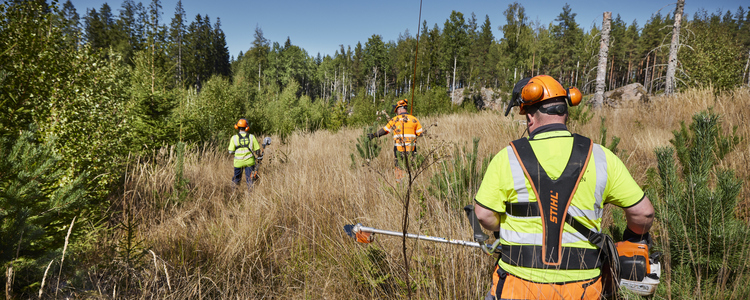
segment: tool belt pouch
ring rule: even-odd
[[[600,236],[601,241],[597,243],[601,250],[602,267],[601,271],[602,273],[603,297],[606,299],[613,299],[616,297],[618,289],[619,289],[620,263],[618,252],[615,244],[610,236],[602,233]]]

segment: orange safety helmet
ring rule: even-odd
[[[402,107],[406,108],[408,105],[408,100],[406,99],[402,99],[404,100],[399,100],[396,105],[393,106],[394,112],[400,107]]]
[[[245,118],[241,118],[234,126],[235,129],[238,130],[242,130],[246,131],[249,130],[249,125],[246,119]]]
[[[532,78],[526,78],[519,81],[514,88],[513,97],[506,113],[507,116],[511,106],[520,106],[519,114],[525,115],[528,107],[547,100],[563,98],[568,106],[575,106],[579,105],[582,99],[582,94],[577,88],[573,87],[566,89],[555,79],[547,75],[540,75]]]

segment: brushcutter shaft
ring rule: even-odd
[[[476,242],[472,242],[460,240],[455,240],[429,236],[406,233],[406,237],[409,238],[450,244],[468,246],[472,247],[481,248],[480,244]],[[357,224],[354,230],[357,231],[357,230],[365,232],[375,233],[387,235],[403,237],[405,233],[401,232],[391,231],[372,228],[370,227],[361,226],[361,224]]]

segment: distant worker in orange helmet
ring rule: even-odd
[[[257,161],[258,163],[263,158],[260,150],[261,148],[257,140],[254,135],[248,133],[249,128],[249,124],[247,120],[242,117],[233,127],[238,130],[238,134],[234,135],[230,140],[228,148],[229,153],[234,154],[234,174],[232,180],[238,186],[244,170],[247,185],[249,190],[252,188],[253,180],[253,172]]]
[[[496,265],[491,288],[485,299],[586,299],[599,300],[603,292],[601,248],[612,245],[612,240],[602,232],[602,220],[605,203],[623,208],[627,221],[627,227],[622,237],[626,240],[647,240],[654,217],[654,210],[652,204],[630,174],[621,160],[609,150],[585,137],[569,132],[566,126],[568,107],[578,105],[582,97],[578,88],[565,89],[558,81],[547,75],[541,75],[531,78],[525,78],[515,85],[506,116],[512,106],[520,106],[520,114],[525,115],[530,136],[513,141],[491,160],[475,198],[475,213],[482,226],[499,236],[502,254]]]
[[[396,180],[400,182],[404,175],[404,171],[398,167],[398,160],[408,154],[412,154],[416,152],[416,139],[423,134],[423,129],[421,124],[417,118],[408,113],[408,101],[404,99],[398,101],[394,108],[395,116],[382,128],[375,133],[368,133],[368,139],[382,136],[392,132],[394,140],[395,172]]]

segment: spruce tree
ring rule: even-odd
[[[12,286],[6,286],[6,293],[10,290],[25,292],[39,280],[47,263],[58,258],[64,243],[68,226],[73,218],[81,216],[88,203],[83,184],[85,176],[80,176],[72,181],[65,180],[66,170],[55,152],[55,139],[49,139],[45,142],[40,142],[40,133],[33,129],[24,131],[15,139],[0,139],[0,265],[4,270],[13,269],[15,279]]]

